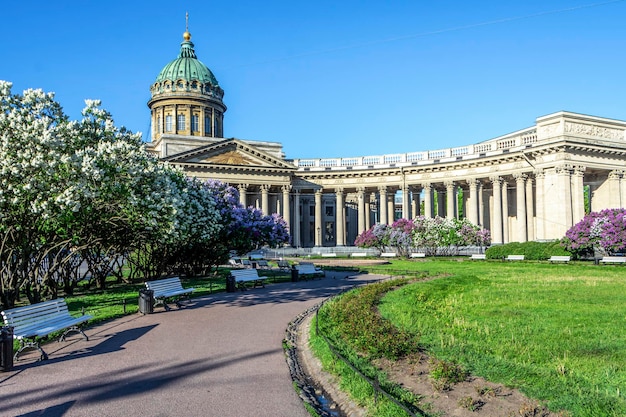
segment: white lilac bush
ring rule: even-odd
[[[177,267],[189,272],[203,271],[225,260],[229,249],[241,251],[265,244],[278,245],[289,240],[286,223],[278,216],[264,216],[256,210],[239,205],[237,191],[225,184],[188,178],[180,171],[160,162],[145,151],[140,135],[115,126],[112,116],[102,108],[99,101],[87,100],[82,120],[70,121],[51,93],[31,89],[13,95],[11,82],[0,81],[0,301],[4,309],[13,306],[22,289],[31,302],[39,302],[44,296],[55,297],[61,286],[69,294],[80,278],[77,273],[80,262],[86,262],[94,284],[103,289],[106,277],[112,274],[127,280],[121,273],[122,265],[131,265],[131,277],[154,278]]]

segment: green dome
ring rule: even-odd
[[[158,75],[156,82],[160,83],[168,80],[174,82],[181,80],[188,81],[197,81],[203,84],[209,84],[212,86],[219,86],[218,81],[208,67],[198,60],[194,50],[194,44],[189,40],[190,36],[185,36],[185,40],[181,44],[181,49],[178,58],[167,64]]]

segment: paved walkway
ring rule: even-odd
[[[24,355],[11,372],[0,373],[0,416],[131,416],[310,417],[293,388],[282,345],[288,323],[301,312],[343,289],[381,277],[329,272],[326,279],[293,283],[272,284],[244,292],[215,294],[192,299],[186,308],[165,312],[160,306],[152,315],[135,314],[86,329],[90,341],[74,335],[66,342],[48,344],[44,348],[51,358],[47,361],[36,362],[38,351]]]

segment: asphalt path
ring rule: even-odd
[[[90,327],[85,330],[91,340],[72,335],[67,342],[52,342],[43,346],[51,359],[37,362],[38,352],[25,353],[10,372],[0,372],[0,416],[126,416],[202,416],[238,417],[257,416],[310,417],[293,386],[282,345],[288,323],[302,312],[344,289],[381,278],[376,276],[329,272],[324,279],[274,284],[237,293],[219,293],[191,299],[184,308],[167,311],[157,306],[154,314],[135,314]]]

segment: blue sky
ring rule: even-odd
[[[6,2],[2,7],[0,78],[14,83],[14,94],[31,87],[53,92],[71,118],[78,119],[86,98],[101,99],[118,124],[145,135],[149,132],[148,89],[164,65],[177,57],[185,28],[185,12],[189,12],[189,28],[198,58],[211,69],[225,92],[225,137],[282,142],[287,158],[343,157],[434,150],[480,142],[533,125],[537,117],[563,110],[625,120],[626,76],[626,0],[502,1],[320,1],[310,2],[276,1],[181,2],[169,1],[58,1],[52,2]]]

